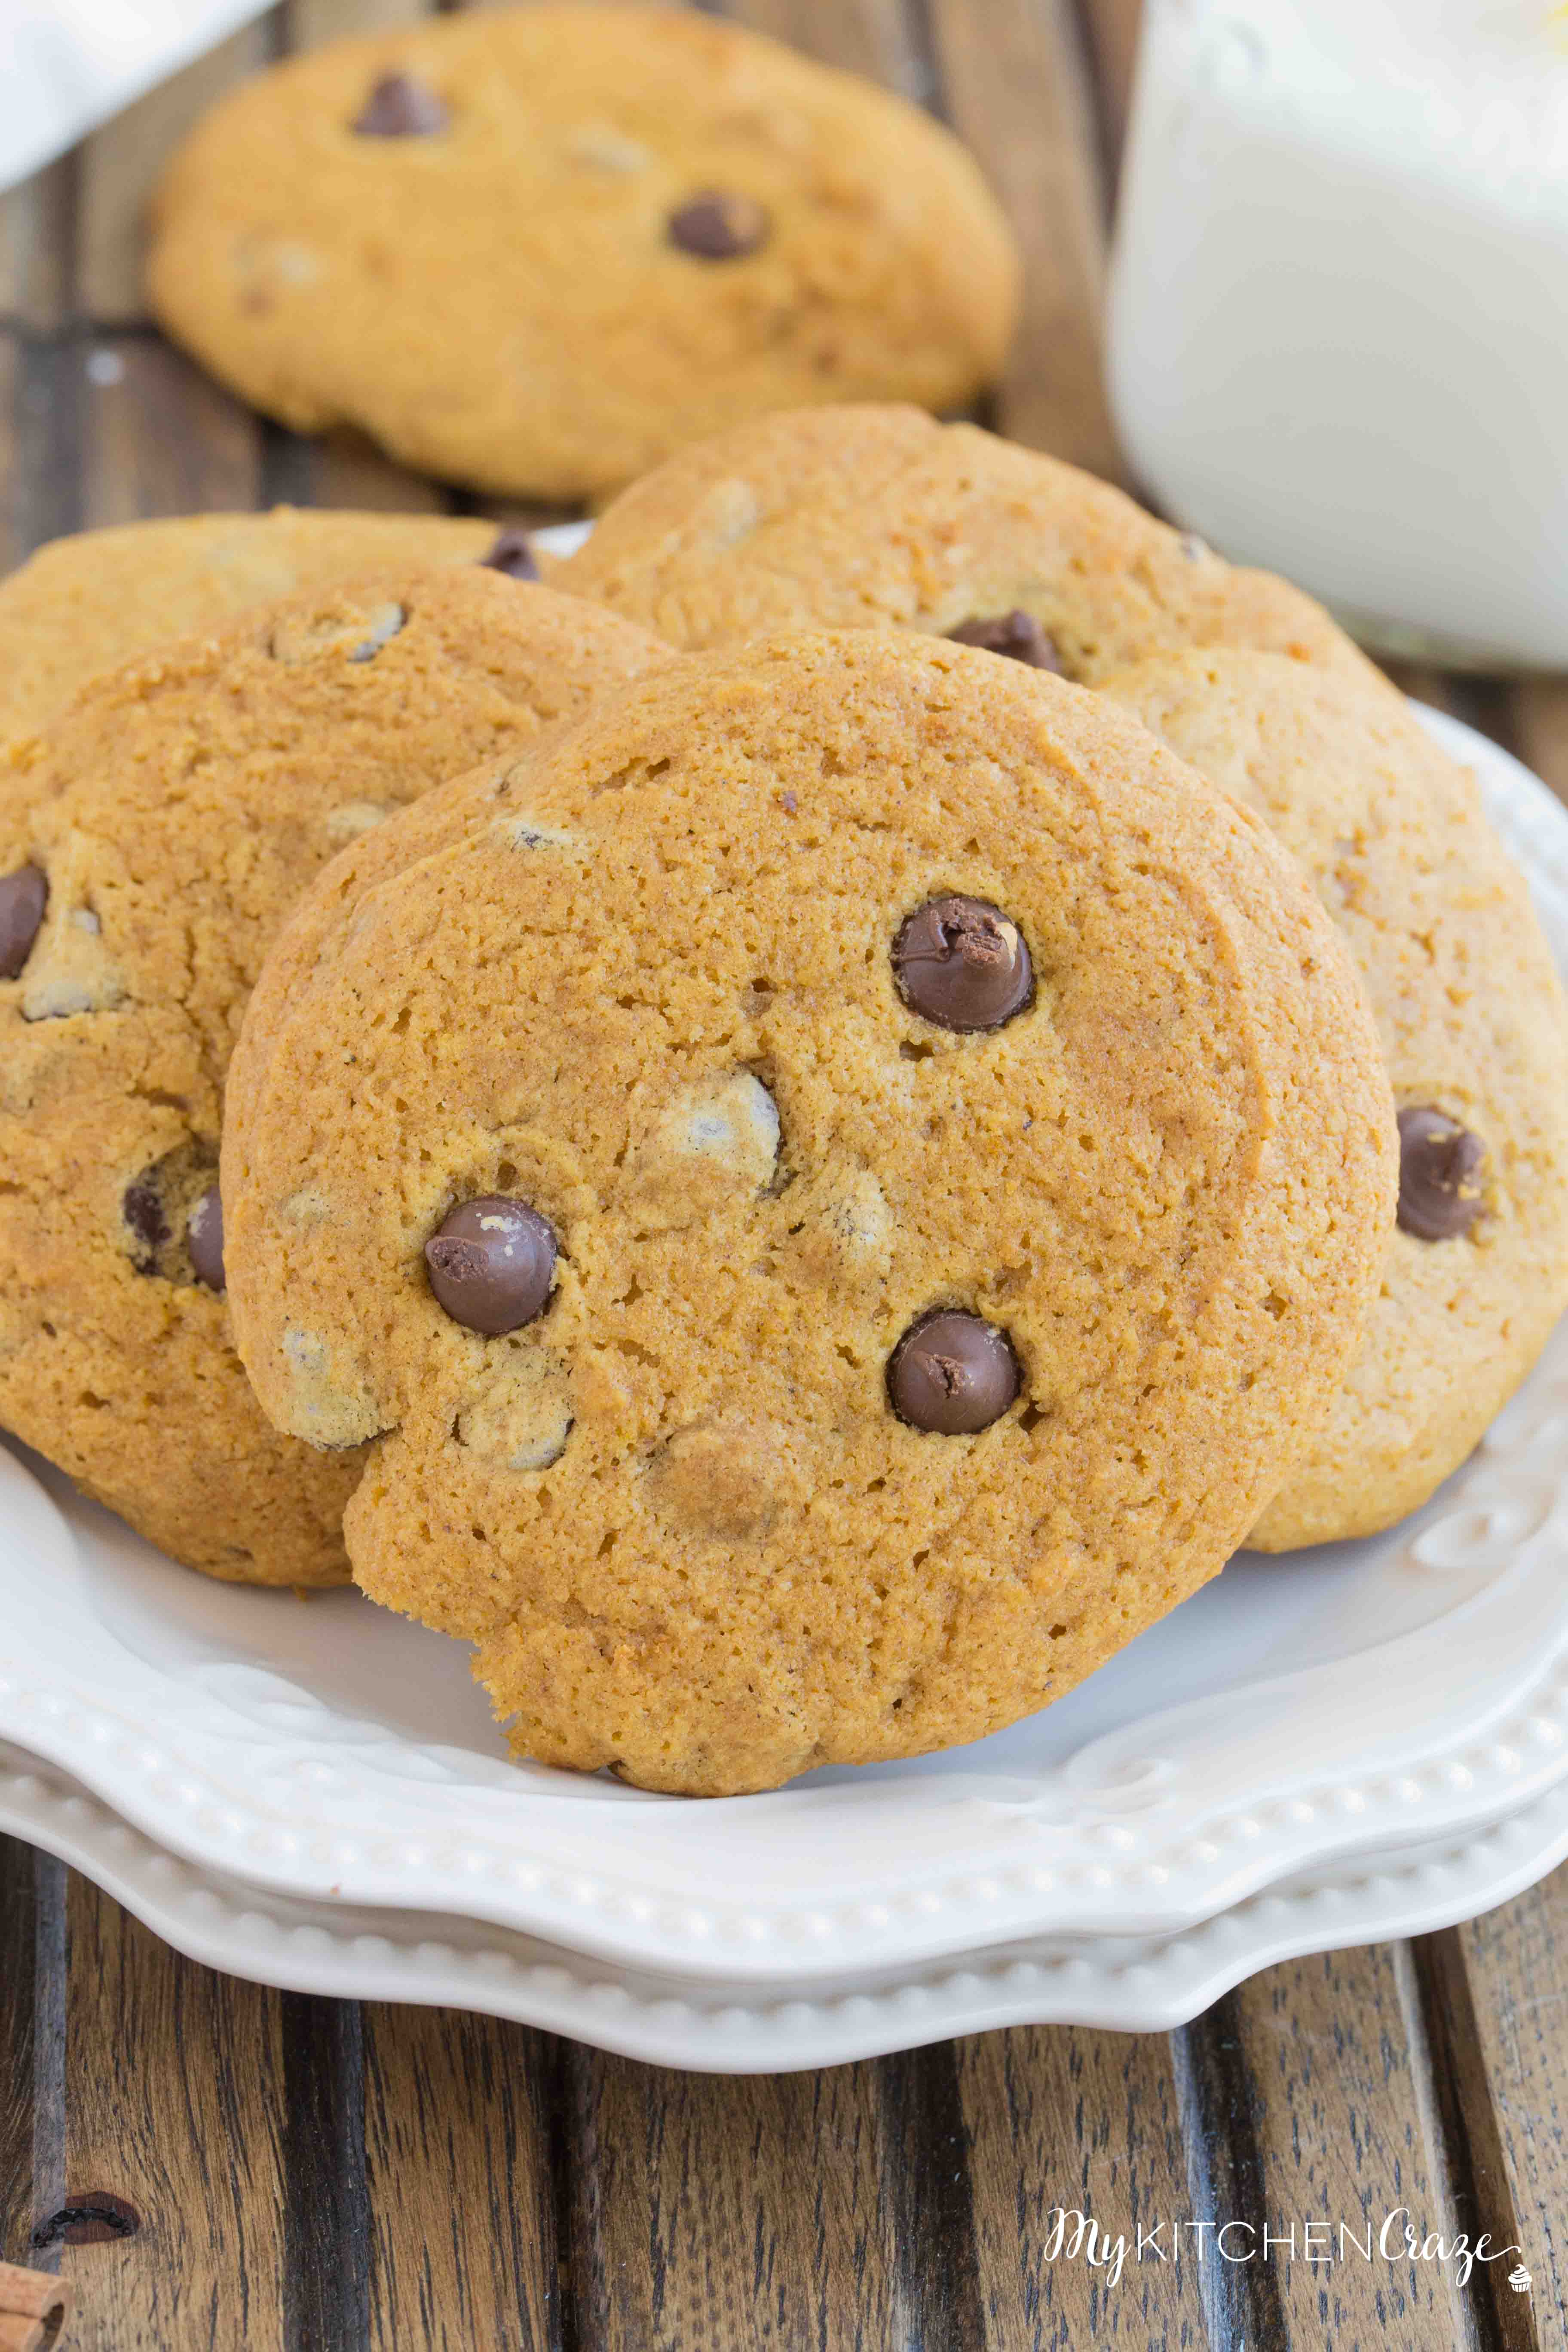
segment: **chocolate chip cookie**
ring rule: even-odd
[[[293,982],[257,991],[232,1068],[223,1173],[234,1328],[259,1398],[281,1428],[324,1444],[369,1448],[344,1527],[356,1580],[374,1597],[478,1644],[478,1670],[520,1751],[658,1789],[714,1793],[768,1787],[815,1764],[910,1755],[981,1736],[1057,1696],[1217,1569],[1321,1422],[1374,1295],[1395,1205],[1394,1119],[1375,1034],[1342,940],[1268,831],[1110,705],[1040,670],[929,638],[861,632],[791,635],[670,664],[496,772],[443,788],[372,838],[381,863],[323,877],[285,930]]]
[[[1473,778],[1447,756],[1392,695],[1273,656],[1221,651],[1152,661],[1105,682],[1105,689],[1204,773],[1254,808],[1301,863],[1351,946],[1379,1026],[1397,1112],[1401,1162],[1398,1215],[1379,1297],[1335,1408],[1301,1465],[1265,1512],[1250,1540],[1269,1550],[1377,1531],[1417,1507],[1464,1458],[1527,1372],[1568,1300],[1568,1010],[1525,886],[1483,818]]]
[[[1159,651],[1225,643],[1269,649],[1375,680],[1377,674],[1316,603],[1273,575],[1230,566],[1195,540],[1160,524],[1119,490],[1078,469],[964,424],[942,426],[910,407],[851,405],[767,416],[673,457],[608,507],[584,547],[554,574],[560,585],[595,598],[689,649],[731,643],[771,630],[815,625],[910,629],[943,636],[1087,683]]]
[[[498,534],[493,526],[472,519],[277,509],[266,513],[208,514],[146,521],[75,534],[48,543],[0,584],[0,738],[45,725],[88,678],[132,661],[170,639],[219,625],[242,610],[299,591],[326,586],[384,565],[408,567],[487,560],[496,553],[515,563],[514,533]]]
[[[472,565],[383,572],[347,586],[290,598],[89,684],[43,734],[12,742],[0,762],[0,1420],[174,1556],[230,1580],[309,1585],[346,1579],[339,1521],[359,1466],[279,1437],[255,1405],[229,1336],[217,1165],[226,1061],[266,947],[291,901],[339,847],[366,835],[426,787],[576,712],[608,681],[637,674],[666,656],[646,634],[590,605]]]
[[[490,488],[570,498],[611,491],[684,443],[769,408],[847,398],[909,398],[938,410],[964,405],[999,370],[1016,315],[1018,268],[1011,236],[973,162],[953,137],[917,108],[756,35],[684,10],[543,5],[461,14],[328,45],[242,85],[205,116],[173,160],[155,201],[149,294],[166,329],[251,403],[304,432],[347,420],[416,467]]]

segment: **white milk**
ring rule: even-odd
[[[1112,278],[1110,347],[1112,403],[1132,464],[1163,508],[1229,554],[1287,572],[1386,645],[1432,646],[1459,658],[1568,669],[1568,14],[1547,0],[1150,0]]]

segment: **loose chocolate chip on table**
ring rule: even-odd
[[[37,866],[26,864],[0,878],[0,979],[14,979],[21,973],[41,925],[48,897],[47,878]]]
[[[1033,969],[1028,950],[1016,926],[992,903],[959,895],[931,899],[906,919],[893,941],[892,959],[898,991],[910,1009],[938,1025],[960,1032],[989,1031],[1000,1027],[1027,1004],[1033,992]]]
[[[481,568],[494,569],[516,580],[537,581],[540,577],[528,533],[519,527],[502,528],[487,553],[480,561]]]
[[[557,1253],[556,1238],[548,1222],[524,1202],[500,1196],[480,1196],[462,1202],[447,1215],[425,1249],[432,1290],[448,1316],[464,1327],[493,1337],[514,1329],[534,1319],[548,1303]]]
[[[215,1184],[200,1198],[189,1214],[186,1231],[187,1246],[192,1265],[198,1280],[216,1292],[224,1292],[226,1286],[223,1213],[218,1187]]]
[[[395,138],[436,135],[447,128],[449,117],[446,104],[434,90],[410,75],[396,72],[378,79],[353,128],[360,135]]]
[[[1031,667],[1059,675],[1064,673],[1064,665],[1055,643],[1036,617],[1016,608],[1003,615],[971,619],[948,633],[948,640],[1004,656]]]
[[[668,226],[670,242],[688,254],[706,260],[722,260],[748,256],[763,245],[769,234],[770,221],[765,209],[748,195],[711,190],[700,192],[670,214]]]
[[[1435,1107],[1402,1108],[1396,1116],[1401,1150],[1397,1220],[1400,1228],[1423,1241],[1436,1242],[1467,1234],[1483,1213],[1480,1177],[1486,1150],[1480,1139]]]
[[[937,1311],[913,1323],[900,1340],[888,1365],[888,1388],[892,1407],[900,1419],[914,1428],[934,1433],[973,1433],[986,1427],[1006,1411],[1019,1392],[1020,1378],[1017,1360],[1006,1333],[978,1317],[958,1311]]]

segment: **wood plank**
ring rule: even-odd
[[[62,2020],[66,1973],[64,1923],[65,1872],[54,1860],[10,1837],[0,1837],[0,2256],[25,2267],[56,2268],[58,2259],[34,2246],[34,2231],[40,2209],[63,2193],[64,2105]]]
[[[1097,90],[1106,155],[1112,174],[1117,170],[1124,145],[1131,98],[1138,42],[1143,13],[1143,0],[1082,0]]]
[[[385,457],[367,437],[344,432],[310,445],[309,477],[312,502],[322,506],[401,512],[446,512],[447,501],[439,485]]]
[[[363,2352],[369,2339],[370,2214],[365,2158],[365,2108],[362,2014],[358,2004],[292,1993],[282,1995],[279,2009],[282,2052],[283,2335],[289,2352]]]
[[[160,339],[135,334],[99,337],[77,357],[82,381],[82,524],[93,527],[205,509],[246,509],[257,505],[261,485],[261,435],[254,415]]]
[[[971,2038],[955,2044],[962,2111],[969,2140],[984,2340],[992,2352],[1023,2352],[1104,2343],[1160,2352],[1205,2343],[1203,2315],[1192,2264],[1132,2260],[1137,2226],[1178,2218],[1191,2210],[1170,2049],[1163,2038],[1037,2026]],[[1120,2282],[1110,2286],[1108,2267],[1050,2253],[1057,2209],[1081,2212],[1114,2238],[1125,2234],[1130,2249]]]
[[[567,2125],[574,2158],[569,2232],[578,2343],[584,2352],[696,2352],[696,2347],[779,2352],[830,2352],[944,2341],[914,2336],[899,2326],[898,2256],[886,2185],[891,2168],[919,2165],[922,2147],[889,2147],[877,2067],[844,2066],[820,2074],[723,2079],[671,2073],[569,2046]]]
[[[919,104],[930,104],[936,94],[931,62],[921,39],[918,16],[900,0],[730,0],[723,13],[752,29],[789,43],[829,65],[865,75]]]
[[[1089,67],[1068,0],[930,0],[938,58],[950,119],[977,155],[1013,222],[1026,260],[1025,313],[1000,395],[997,422],[1008,436],[1115,479],[1124,475],[1103,387],[1101,321],[1105,281],[1107,197]]]
[[[0,331],[0,576],[10,570],[26,554],[22,483],[18,457],[18,430],[22,377],[22,352],[16,334]]]
[[[106,323],[129,323],[147,315],[142,285],[146,205],[171,151],[203,112],[237,81],[267,62],[272,50],[268,28],[259,22],[247,26],[162,81],[88,138],[79,150],[80,183],[77,269],[77,306],[89,317]]]
[[[1451,2273],[1436,2263],[1384,2259],[1378,2242],[1387,2215],[1405,2206],[1419,2237],[1454,2225],[1451,2194],[1427,2082],[1426,2040],[1394,1948],[1384,1946],[1327,1955],[1276,1967],[1244,1983],[1212,2015],[1207,2031],[1229,2037],[1238,2110],[1226,2120],[1229,2169],[1217,2168],[1218,2205],[1260,2231],[1262,2225],[1290,2239],[1267,2263],[1231,2264],[1237,2294],[1262,2293],[1289,2344],[1347,2347],[1386,2341],[1434,2347],[1469,2341],[1469,2305]],[[1241,2256],[1260,2247],[1261,2236],[1232,2235],[1228,2249]],[[1361,2254],[1371,2231],[1371,2260]],[[1308,2246],[1307,2225],[1320,2224]]]
[[[363,2064],[369,2247],[369,2345],[376,2352],[402,2352],[416,2344],[433,2352],[544,2352],[561,2340],[561,2266],[556,2227],[557,2188],[565,2162],[556,2140],[563,2046],[551,2037],[501,2021],[457,2012],[369,2006],[364,2011]]]
[[[1521,682],[1512,693],[1510,747],[1549,784],[1561,799],[1568,803],[1568,680],[1542,678]]]
[[[289,48],[295,53],[312,48],[336,37],[412,24],[433,12],[426,0],[291,0],[288,14]]]
[[[97,2231],[55,2227],[79,2242],[63,2243],[61,2266],[76,2286],[79,2311],[71,2331],[72,2352],[199,2352],[242,2343],[249,2352],[283,2352],[283,2164],[279,2128],[284,2102],[279,1995],[202,1969],[176,1955],[86,1881],[71,1877],[68,1910],[70,1965],[67,2014],[66,2213],[98,2204],[111,2214]],[[124,2209],[115,2219],[106,2198]]]
[[[1479,2194],[1516,2238],[1533,2283],[1528,2297],[1496,2296],[1521,2329],[1527,2306],[1541,2352],[1563,2352],[1568,2346],[1568,2039],[1563,2029],[1568,1997],[1568,1869],[1561,1868],[1538,1887],[1445,1937],[1425,1939],[1451,1990],[1456,1962],[1463,1977],[1464,2013],[1474,2031],[1473,2064],[1481,2080],[1463,2109],[1467,2131],[1478,2152]],[[1493,2148],[1500,2179],[1486,2179]]]
[[[79,177],[75,153],[58,159],[0,197],[0,319],[38,333],[58,330],[70,315],[73,299],[72,268]]]

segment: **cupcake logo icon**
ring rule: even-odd
[[[1509,2284],[1515,2293],[1521,2294],[1528,2293],[1531,2284],[1531,2273],[1522,2263],[1516,2265],[1509,2275]]]

